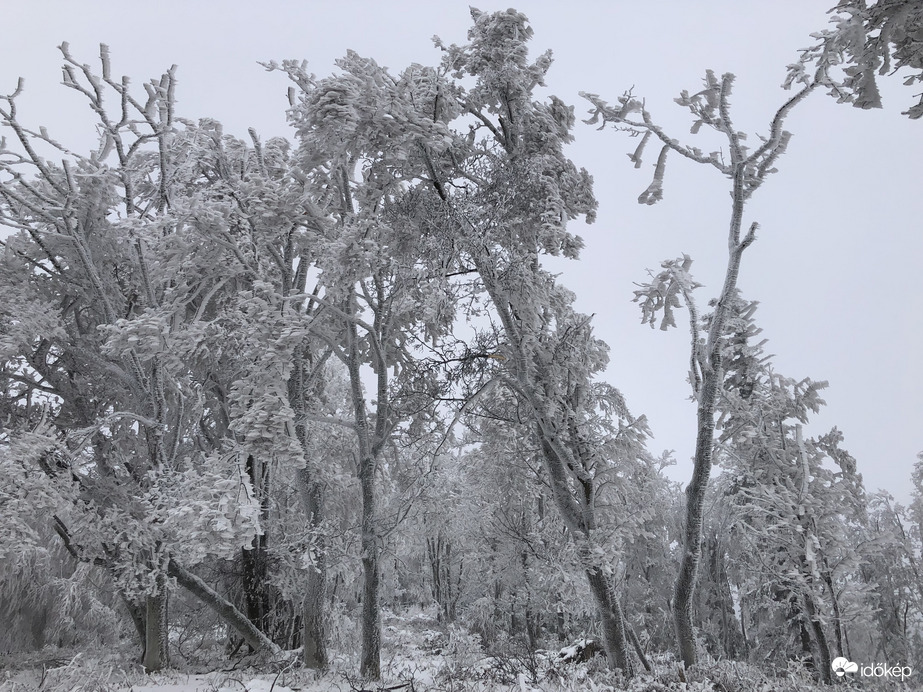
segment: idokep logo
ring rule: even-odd
[[[912,672],[912,668],[908,666],[888,666],[884,664],[865,665],[860,667],[857,663],[850,661],[844,657],[837,657],[832,661],[831,666],[834,672],[838,677],[842,677],[849,673],[854,673],[858,672],[860,676],[865,677],[887,678],[889,677],[898,678],[902,681],[911,676]]]
[[[853,673],[858,671],[859,667],[856,663],[850,661],[843,657],[837,657],[832,662],[832,668],[834,672],[838,677],[842,677],[847,673]]]

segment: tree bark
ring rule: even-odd
[[[242,574],[242,583],[244,594],[244,605],[247,618],[252,622],[262,631],[268,634],[268,619],[269,607],[267,596],[264,589],[266,578],[266,571],[263,536],[255,536],[250,547],[242,548],[240,552],[240,563]]]
[[[254,537],[250,546],[241,550],[240,559],[244,597],[244,604],[247,617],[258,628],[271,637],[272,601],[268,586],[268,569],[267,556],[268,538],[265,531]],[[260,504],[260,522],[264,527],[269,525],[269,505],[267,492],[269,469],[260,459],[249,453],[246,463],[246,469]]]
[[[696,583],[696,575],[701,553],[704,500],[711,468],[713,437],[715,425],[714,414],[718,380],[717,375],[708,375],[705,379],[698,414],[698,429],[693,474],[692,479],[686,489],[686,515],[683,535],[684,549],[674,590],[673,609],[676,633],[681,659],[686,667],[694,665],[697,657],[694,630],[692,620],[693,599]]]
[[[815,667],[822,681],[826,684],[832,684],[831,661],[829,644],[818,615],[813,596],[810,591],[810,583],[808,583],[807,588],[803,595],[805,613],[809,619],[814,647],[817,657],[815,663]]]
[[[327,565],[326,544],[320,532],[323,512],[323,490],[321,485],[313,479],[308,467],[298,470],[299,488],[306,514],[314,535],[314,560],[306,575],[302,608],[303,666],[316,670],[324,670],[330,665],[326,647],[326,627]]]
[[[364,679],[376,681],[381,678],[380,659],[381,630],[379,603],[379,576],[378,542],[376,520],[376,498],[374,480],[377,459],[372,441],[366,406],[359,372],[360,360],[357,328],[354,321],[350,320],[346,323],[347,333],[347,368],[349,375],[359,456],[358,473],[361,489],[362,508],[361,519],[361,560],[363,571],[363,594],[362,598],[360,674]],[[354,314],[355,296],[350,295],[350,314]],[[384,402],[379,398],[379,407]]]
[[[325,629],[326,571],[326,559],[320,556],[317,561],[324,564],[315,564],[308,572],[305,587],[305,596],[303,606],[303,665],[308,668],[318,670],[325,670],[329,664],[326,648]]]
[[[360,674],[367,680],[380,680],[381,676],[380,660],[381,630],[379,598],[379,587],[380,575],[378,549],[375,521],[375,501],[371,478],[362,479],[362,475],[371,475],[372,470],[366,470],[365,474],[361,473],[363,505],[362,534],[362,563],[364,575],[361,633],[362,644]]]
[[[123,591],[119,590],[122,601],[125,606],[134,625],[140,641],[143,643],[146,637],[145,610],[142,606],[129,600],[126,596]],[[143,652],[142,659],[143,661]]]
[[[581,551],[587,565],[585,572],[603,630],[603,641],[610,666],[621,668],[629,678],[634,674],[629,653],[624,616],[613,585],[602,567],[592,556],[590,548],[591,528],[595,522],[594,492],[592,478],[585,481],[589,486],[580,498],[571,493],[567,475],[568,464],[564,461],[567,451],[547,431],[551,427],[543,416],[539,415],[538,435],[542,445],[545,467],[551,480],[552,496],[563,520],[574,540],[584,542]]]
[[[634,671],[629,652],[629,645],[623,613],[613,585],[610,578],[597,565],[586,570],[586,574],[597,609],[600,616],[604,642],[607,656],[610,666],[622,669],[626,677],[633,677]]]
[[[303,666],[316,670],[324,670],[330,665],[326,647],[326,628],[327,564],[326,543],[321,532],[321,525],[323,513],[323,487],[313,478],[308,466],[297,471],[298,484],[303,506],[314,536],[314,560],[306,575],[302,608],[302,620]]]
[[[169,667],[168,618],[168,593],[166,589],[166,579],[162,576],[157,577],[158,594],[147,596],[145,607],[145,627],[144,650],[142,664],[146,673],[157,672]]]
[[[314,561],[306,576],[302,606],[302,626],[303,666],[316,670],[324,670],[330,665],[326,647],[326,626],[327,565],[326,544],[321,530],[324,512],[324,488],[312,471],[309,459],[307,432],[305,421],[306,407],[305,399],[307,383],[305,368],[310,361],[310,353],[303,342],[294,352],[292,373],[288,383],[289,402],[295,416],[295,432],[305,456],[305,466],[296,472],[299,493],[308,523],[311,528],[314,541]]]
[[[703,370],[701,387],[696,393],[697,402],[697,432],[692,479],[686,489],[686,511],[683,532],[683,554],[674,589],[673,610],[679,652],[684,665],[688,667],[696,663],[697,657],[692,615],[697,570],[701,554],[704,501],[711,470],[714,439],[716,403],[724,378],[721,356],[725,327],[737,289],[737,284],[743,252],[754,241],[757,224],[753,224],[745,237],[740,239],[746,194],[744,184],[745,164],[738,160],[733,170],[732,212],[729,226],[728,249],[728,263],[723,287],[714,309],[704,351],[698,343],[692,343],[693,362],[701,364]]]

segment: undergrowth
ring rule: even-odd
[[[805,667],[795,664],[774,674],[745,663],[725,661],[699,665],[682,674],[670,656],[651,657],[655,669],[626,680],[620,673],[609,670],[602,655],[578,664],[561,662],[557,649],[532,651],[519,640],[496,641],[486,651],[479,636],[456,626],[443,626],[425,612],[401,616],[388,612],[383,620],[382,682],[361,682],[355,674],[358,664],[356,653],[340,647],[333,651],[331,668],[323,673],[300,668],[297,651],[287,652],[285,659],[253,665],[250,659],[228,660],[215,656],[208,672],[202,672],[202,660],[183,662],[181,657],[173,657],[177,669],[146,676],[127,648],[105,654],[46,649],[39,653],[0,656],[0,692],[181,692],[599,692],[818,692],[831,689],[817,684]],[[875,692],[913,690],[910,682],[879,681],[874,683],[848,677],[838,687]]]

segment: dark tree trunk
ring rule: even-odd
[[[360,673],[364,679],[379,680],[381,676],[380,661],[381,629],[379,599],[379,585],[380,577],[374,489],[373,485],[374,459],[365,459],[360,462],[360,480],[362,487],[362,563],[364,576],[362,609],[361,638],[362,643]]]
[[[240,559],[244,597],[244,608],[248,619],[252,622],[263,632],[272,637],[273,631],[272,615],[274,610],[272,594],[268,584],[268,562],[267,558],[268,538],[265,531],[252,539],[251,547],[242,549]],[[251,453],[247,458],[246,467],[252,485],[260,502],[260,521],[265,527],[269,524],[269,510],[267,492],[269,469]]]
[[[267,568],[265,556],[266,541],[264,535],[255,537],[250,547],[241,549],[240,560],[244,598],[244,607],[247,618],[265,633],[270,634],[269,621],[269,615],[271,608],[269,601],[269,595],[265,588],[267,577]]]
[[[157,585],[159,590],[157,594],[146,598],[144,651],[142,663],[146,673],[157,672],[169,667],[168,622],[168,595],[165,576],[158,576]]]

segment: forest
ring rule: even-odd
[[[95,116],[98,147],[76,154],[16,111],[22,85],[0,103],[0,433],[0,690],[473,690],[796,691],[838,684],[864,689],[911,689],[923,670],[923,451],[908,481],[909,504],[865,486],[839,428],[808,434],[827,382],[777,373],[759,324],[758,299],[738,287],[760,231],[746,204],[773,175],[792,138],[786,122],[806,99],[829,98],[863,109],[882,107],[877,83],[899,69],[908,87],[923,82],[923,8],[908,0],[842,0],[831,23],[788,68],[785,97],[760,132],[745,133],[732,124],[734,74],[709,71],[676,99],[692,130],[673,134],[658,123],[641,94],[581,94],[577,104],[538,95],[552,66],[551,52],[529,55],[532,27],[519,11],[472,12],[466,44],[435,42],[439,62],[392,71],[351,51],[323,78],[296,60],[264,63],[288,82],[290,138],[235,137],[215,119],[189,119],[178,112],[175,68],[136,87],[104,45],[92,66],[62,44],[64,86],[78,94]],[[653,206],[663,197],[669,161],[684,158],[727,184],[727,227],[715,231],[728,267],[716,291],[699,284],[689,254],[666,259],[633,294],[643,327],[688,333],[689,438],[695,440],[692,474],[684,484],[667,477],[673,456],[653,452],[648,421],[602,374],[619,345],[604,343],[550,262],[581,259],[580,223],[592,223],[599,206],[591,174],[566,156],[581,119],[580,137],[592,137],[649,176],[637,202]],[[700,130],[721,138],[715,152],[696,147]],[[923,96],[915,95],[906,117],[923,117]]]

